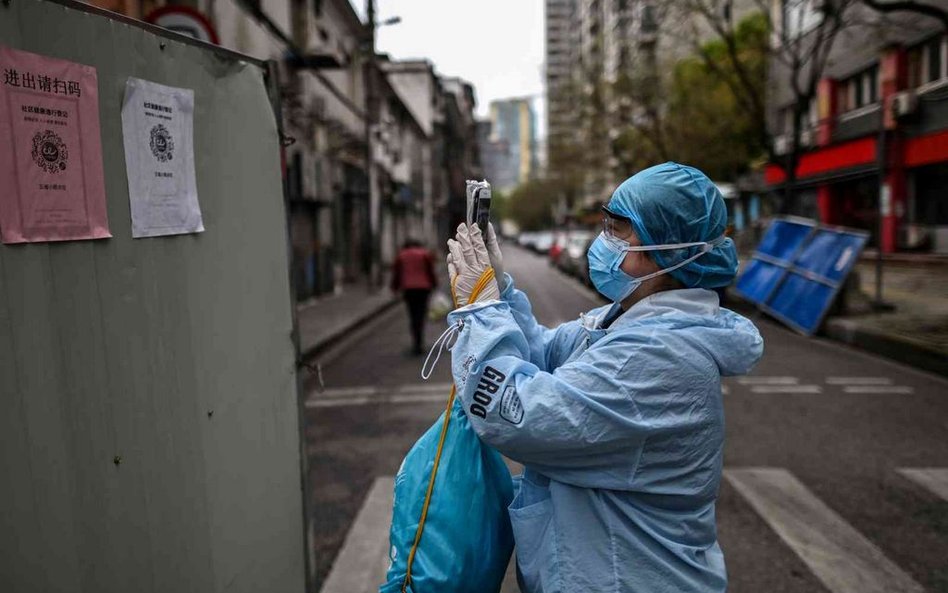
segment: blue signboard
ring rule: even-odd
[[[839,227],[820,226],[812,220],[793,218],[783,218],[774,220],[736,284],[738,294],[772,316],[804,334],[811,335],[816,332],[864,247],[868,237],[865,232]]]

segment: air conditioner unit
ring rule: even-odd
[[[789,152],[790,148],[790,141],[787,135],[780,135],[775,137],[773,141],[774,147],[774,152],[779,156],[785,155]]]
[[[801,131],[800,136],[800,147],[809,147],[813,145],[815,140],[815,132],[811,129],[806,129]]]
[[[918,99],[917,94],[913,91],[903,91],[893,96],[892,103],[892,107],[893,115],[897,118],[905,117],[914,114],[918,107]]]

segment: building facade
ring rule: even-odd
[[[549,105],[547,159],[550,174],[555,178],[559,169],[581,160],[584,180],[579,206],[591,207],[600,202],[623,180],[636,171],[625,170],[619,158],[617,142],[624,131],[633,128],[645,134],[659,134],[650,125],[660,120],[664,110],[666,97],[662,90],[668,82],[676,62],[693,53],[697,44],[713,36],[713,32],[688,2],[648,0],[547,0],[546,91]],[[758,0],[735,0],[727,3],[727,18],[736,22],[760,6]]]
[[[554,144],[570,141],[574,130],[573,119],[571,115],[574,105],[570,102],[573,75],[572,64],[574,60],[574,23],[577,0],[546,0],[545,7],[545,89],[547,100],[547,141]]]
[[[855,5],[848,20],[853,23],[838,38],[803,127],[800,142],[803,151],[796,170],[797,213],[830,223],[863,229],[871,233],[871,242],[886,252],[909,250],[948,253],[948,121],[948,43],[937,20],[906,13],[885,17]],[[791,127],[788,121],[793,98],[778,66],[772,66],[773,92],[769,108],[777,153],[786,150]],[[783,191],[786,176],[782,168],[773,163],[766,168],[766,180],[772,190]]]
[[[368,56],[368,28],[348,0],[186,0],[173,3],[200,12],[216,30],[221,46],[279,63],[284,131],[288,139],[284,157],[289,206],[289,225],[292,248],[292,269],[299,300],[340,292],[353,283],[381,286],[383,272],[407,237],[417,238],[433,246],[443,242],[450,227],[449,196],[463,200],[463,177],[480,173],[473,114],[475,96],[470,85],[454,78],[446,85],[429,64],[394,62],[383,55]],[[94,0],[98,5],[140,19],[167,3],[163,0]],[[446,109],[455,115],[449,122]]]
[[[535,114],[531,98],[524,97],[492,101],[490,105],[490,116],[491,132],[489,138],[491,142],[506,144],[508,151],[506,162],[500,161],[500,165],[494,170],[494,178],[489,181],[501,191],[509,191],[518,185],[535,177],[538,169],[538,163]]]

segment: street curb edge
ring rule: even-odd
[[[362,314],[354,317],[344,325],[338,327],[333,332],[301,352],[300,356],[303,361],[307,361],[338,342],[354,329],[368,321],[372,318],[388,310],[396,305],[401,299],[394,297],[389,300],[379,305],[368,310]]]
[[[828,319],[825,324],[824,330],[826,336],[832,339],[891,359],[910,366],[948,377],[948,357],[943,353],[910,340],[889,334],[867,330],[843,319]]]

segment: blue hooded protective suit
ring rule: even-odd
[[[751,321],[720,307],[717,293],[702,287],[702,277],[720,287],[722,275],[697,273],[683,289],[660,292],[644,298],[623,312],[618,305],[602,307],[551,330],[538,324],[525,294],[515,288],[509,275],[500,300],[474,304],[451,313],[448,321],[460,327],[452,353],[452,372],[464,410],[481,439],[526,467],[509,510],[514,532],[520,585],[524,593],[630,592],[655,593],[724,592],[727,575],[716,535],[715,504],[721,475],[724,424],[720,377],[747,373],[762,355],[763,341]],[[696,240],[710,240],[717,229],[706,227]],[[663,236],[650,236],[651,243],[667,242]]]

